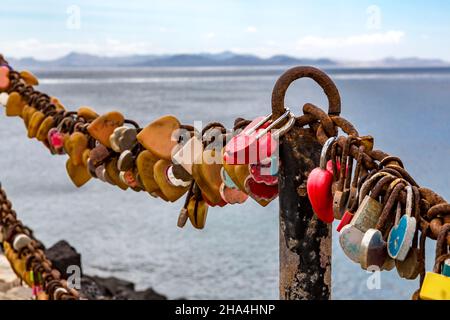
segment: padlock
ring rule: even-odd
[[[22,117],[24,124],[25,128],[28,130],[29,119],[30,119],[33,114],[37,111],[37,109],[27,104],[23,107],[23,108],[20,116]]]
[[[196,160],[192,167],[192,176],[196,182],[196,184],[200,189],[205,198],[208,203],[213,206],[217,205],[223,201],[223,200],[220,194],[220,187],[222,183],[221,174],[222,164],[221,153],[214,149],[206,149],[199,156],[202,160]]]
[[[12,242],[14,250],[18,252],[19,251],[23,248],[27,246],[32,241],[30,237],[25,234],[21,233],[14,235]]]
[[[340,232],[339,239],[340,246],[346,255],[353,261],[357,263],[361,263],[361,246],[365,233],[370,229],[375,228],[377,222],[382,212],[382,208],[378,201],[374,200],[379,206],[379,210],[375,212],[375,217],[365,217],[360,215],[370,215],[372,211],[366,209],[365,213],[359,213],[359,217],[357,214],[361,207],[359,207],[351,222],[343,227]],[[361,197],[365,197],[370,191],[370,189],[377,180],[386,175],[381,175],[377,173],[365,181],[361,188]],[[371,197],[377,198],[382,190],[381,185],[376,189],[374,189],[370,196]],[[370,245],[370,242],[366,241],[364,242]]]
[[[272,170],[272,160],[273,159],[269,158],[270,159],[267,163],[263,163],[249,164],[249,171],[251,176],[255,182],[259,183],[263,183],[267,185],[277,185],[278,183],[278,177],[277,175],[273,175],[271,174]]]
[[[168,115],[160,118],[154,121],[139,132],[137,139],[144,147],[159,158],[164,160],[171,161],[172,157],[172,149],[177,146],[177,139],[175,139],[175,135],[180,128],[180,122],[174,116]]]
[[[379,196],[379,194],[373,194],[368,195],[368,192],[379,179],[389,175],[388,173],[377,173],[366,181],[361,188],[359,196],[359,206],[350,224],[359,230],[365,232],[369,229],[375,227],[379,219],[382,212],[383,207],[381,203],[375,198]]]
[[[407,255],[404,261],[395,260],[395,266],[398,274],[404,279],[413,280],[417,278],[420,272],[420,262],[419,264],[420,254],[418,247],[418,234],[419,228],[417,228],[415,232],[414,237],[412,242],[412,246]],[[414,216],[416,217],[420,215],[420,193],[417,186],[412,187],[413,191],[414,201]]]
[[[333,213],[335,219],[341,220],[344,214],[346,209],[350,191],[351,174],[353,169],[353,158],[350,156],[349,158],[349,151],[354,139],[351,135],[346,139],[340,160],[340,170],[337,189],[334,193],[333,200]]]
[[[117,162],[118,169],[121,171],[125,171],[133,169],[135,166],[135,157],[133,153],[129,150],[124,150],[120,155]]]
[[[98,117],[94,120],[88,125],[87,130],[91,136],[105,146],[109,148],[111,147],[110,143],[109,138],[115,129],[116,128],[122,126],[125,120],[123,115],[119,112],[113,111]]]
[[[47,141],[48,133],[54,126],[55,125],[55,121],[53,116],[47,116],[42,122],[40,125],[38,130],[36,134],[36,138],[37,140],[42,142]]]
[[[194,162],[203,160],[199,156],[203,151],[203,146],[202,141],[195,135],[187,141],[183,146],[178,149],[172,149],[176,152],[173,152],[172,159],[173,163],[181,165],[188,173],[192,175],[192,167]]]
[[[295,118],[288,108],[286,112],[280,117],[273,122],[269,122],[272,117],[271,114],[264,117],[259,117],[254,120],[241,132],[233,137],[225,146],[224,159],[225,163],[234,165],[241,164],[249,164],[258,163],[272,155],[275,151],[278,145],[278,138],[292,128],[295,122]],[[286,118],[290,119],[279,129],[271,131]]]
[[[441,230],[438,236],[436,244],[436,258],[433,272],[427,272],[424,279],[420,292],[420,299],[425,300],[450,300],[450,277],[446,275],[448,268],[447,262],[450,257],[447,244],[447,236],[450,232],[450,224],[446,224]]]
[[[331,188],[333,181],[333,173],[327,170],[327,159],[330,151],[330,147],[335,143],[337,137],[332,137],[326,141],[322,149],[320,159],[320,167],[312,170],[308,177],[307,184],[307,193],[314,212],[320,220],[326,223],[332,223],[334,219],[333,210],[333,197]]]
[[[147,192],[150,194],[160,189],[154,178],[154,172],[153,170],[154,166],[159,159],[148,150],[144,150],[139,153],[136,159],[136,166],[144,187]]]
[[[36,76],[32,73],[30,71],[24,70],[19,73],[21,78],[27,85],[32,86],[36,86],[40,83],[39,82]]]
[[[199,229],[203,229],[205,225],[208,211],[208,206],[206,202],[202,199],[201,194],[201,190],[194,183],[193,190],[193,195],[189,198],[187,207],[187,211],[188,217],[190,221],[194,228]]]
[[[349,192],[347,209],[343,215],[340,221],[336,230],[340,232],[344,226],[350,223],[353,218],[354,214],[357,209],[359,205],[358,200],[358,185],[360,174],[363,170],[362,165],[362,158],[364,150],[362,147],[360,147],[356,165],[352,182],[350,188],[350,192]]]
[[[5,112],[7,116],[21,116],[26,104],[26,103],[18,92],[11,92],[9,95],[7,103],[5,107]],[[37,110],[33,108],[35,111]],[[28,123],[25,124],[28,125]]]
[[[69,158],[66,163],[66,169],[69,176],[71,180],[75,185],[77,187],[81,187],[91,179],[91,176],[87,168],[87,167],[82,164],[78,165],[74,165],[72,161]]]
[[[175,186],[170,183],[167,177],[167,171],[172,164],[168,160],[161,159],[156,162],[153,168],[154,175],[154,179],[158,186],[161,191],[167,199],[171,202],[173,202],[177,200],[187,192],[188,187]]]
[[[245,193],[241,191],[236,187],[237,188],[232,188],[228,187],[225,183],[222,183],[220,187],[220,194],[222,198],[226,203],[231,204],[241,204],[245,202],[248,198],[248,194]]]
[[[84,134],[80,132],[73,132],[66,141],[67,141],[67,153],[75,166],[82,165],[83,165],[83,155],[84,151],[88,148],[88,137]]]
[[[360,257],[359,257],[361,268],[366,270],[372,267],[382,268],[387,265],[386,263],[389,258],[387,251],[387,244],[381,231],[375,227],[384,222],[380,221],[380,219],[386,220],[388,215],[392,210],[394,201],[390,201],[384,206],[376,226],[367,230],[364,235],[361,241],[360,252]],[[390,184],[396,178],[393,176],[385,176],[378,181],[372,191],[372,197],[376,199],[379,195],[384,190],[386,185]],[[397,190],[392,196],[393,199],[398,196]],[[397,202],[398,211],[401,211],[401,207],[399,202]],[[392,262],[390,261],[389,266],[392,266]],[[385,196],[391,197],[390,194]]]
[[[113,158],[106,162],[105,167],[106,173],[109,178],[114,183],[112,184],[116,185],[123,190],[124,190],[128,189],[128,185],[122,182],[120,178],[120,170],[118,170],[117,165],[117,158]]]
[[[109,139],[111,148],[116,152],[121,153],[127,150],[132,150],[136,146],[137,142],[137,129],[128,127],[122,126],[114,129],[114,130]]]
[[[28,131],[27,135],[29,139],[35,138],[39,128],[45,118],[45,114],[44,113],[40,111],[36,111],[31,117],[29,121],[28,127]]]
[[[245,190],[249,196],[250,196],[259,203],[263,203],[266,205],[276,198],[279,192],[278,188],[278,184],[269,185],[263,182],[258,182],[253,179],[252,175],[249,175],[245,181],[244,186],[245,184]]]
[[[77,112],[77,116],[86,120],[89,121],[93,120],[99,117],[99,115],[91,108],[87,106],[82,106],[78,108]]]
[[[413,238],[416,230],[416,219],[413,217],[411,217],[413,202],[413,192],[411,186],[406,186],[407,195],[406,210],[405,214],[398,220],[396,219],[395,225],[391,230],[389,234],[388,241],[388,252],[390,256],[394,259],[402,261],[405,259],[411,247]]]

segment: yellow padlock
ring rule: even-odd
[[[425,300],[450,300],[450,277],[443,275],[431,272],[427,272],[423,283],[421,288],[420,295],[420,299]]]

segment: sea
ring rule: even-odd
[[[83,270],[86,274],[119,277],[135,282],[138,290],[150,287],[172,299],[278,299],[279,255],[278,200],[263,208],[251,199],[242,205],[210,208],[205,229],[196,230],[190,226],[181,229],[176,226],[178,214],[184,202],[167,203],[143,192],[125,191],[93,179],[79,190],[70,182],[65,169],[66,156],[53,156],[41,143],[27,138],[23,122],[18,118],[8,118],[3,113],[0,117],[0,180],[21,220],[35,231],[35,235],[48,247],[64,238],[81,253]],[[39,90],[59,98],[67,109],[73,110],[81,106],[91,106],[101,113],[117,110],[144,126],[162,115],[173,114],[184,124],[218,121],[230,128],[237,117],[252,119],[271,112],[271,92],[276,81],[288,66],[269,67],[235,67],[76,69],[31,70],[40,78]],[[450,140],[450,69],[427,68],[393,69],[334,69],[326,70],[338,86],[342,99],[342,116],[351,121],[361,134],[375,136],[375,147],[402,158],[407,169],[421,185],[434,189],[450,200],[449,178]],[[333,230],[332,279],[332,299],[408,299],[419,286],[418,280],[411,281],[400,278],[395,270],[374,274],[363,270],[344,255],[338,243],[338,234]],[[312,80],[299,80],[292,84],[287,93],[286,105],[299,116],[303,105],[308,102],[327,108],[327,101],[321,89]],[[432,270],[435,241],[427,242],[427,269]]]

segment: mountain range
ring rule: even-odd
[[[314,59],[308,58],[298,58],[286,55],[276,55],[269,58],[262,58],[255,55],[245,54],[238,54],[228,51],[220,53],[181,54],[153,55],[134,55],[118,57],[109,57],[73,52],[59,58],[52,60],[38,60],[34,58],[9,59],[10,63],[18,68],[51,68],[66,67],[70,68],[87,67],[193,67],[204,66],[208,67],[213,66],[267,66],[310,65],[324,67],[385,67],[389,68],[400,67],[450,67],[450,63],[437,59],[404,58],[402,59],[394,58],[387,58],[375,61],[342,61],[325,58]]]

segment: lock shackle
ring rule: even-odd
[[[413,211],[414,199],[413,190],[411,185],[408,185],[405,187],[406,191],[406,206],[405,215],[408,215],[406,216],[411,217]]]
[[[331,146],[333,145],[337,138],[335,137],[330,137],[325,143],[322,148],[320,158],[320,167],[322,170],[326,170],[327,164],[327,160],[330,149]]]
[[[448,233],[450,233],[450,224],[446,224],[442,226],[436,241],[436,257],[439,257],[450,252],[448,250],[447,237]]]
[[[383,172],[378,172],[365,181],[361,188],[360,193],[358,199],[359,204],[361,204],[366,195],[368,195],[373,186],[378,180],[379,179],[388,175],[390,174]]]
[[[341,111],[341,100],[339,92],[335,84],[328,75],[319,69],[312,67],[298,66],[300,67],[295,67],[288,70],[279,78],[274,86],[272,93],[272,109],[273,119],[279,118],[285,111],[285,96],[288,88],[294,81],[303,78],[309,78],[314,80],[323,90],[328,99],[329,104],[328,115],[339,115]]]
[[[280,129],[276,130],[272,135],[275,137],[279,137],[291,129],[295,122],[295,117],[293,113],[291,112],[289,108],[286,108],[286,112],[275,120],[266,128],[262,131],[257,134],[256,139],[257,140],[258,140],[265,135],[272,129],[278,125],[280,123],[287,117],[289,117],[289,119],[287,123],[283,125]],[[257,130],[260,126],[267,122],[266,118],[270,119],[273,115],[268,115],[258,123],[255,127],[251,128],[251,130],[246,134],[250,134]]]

